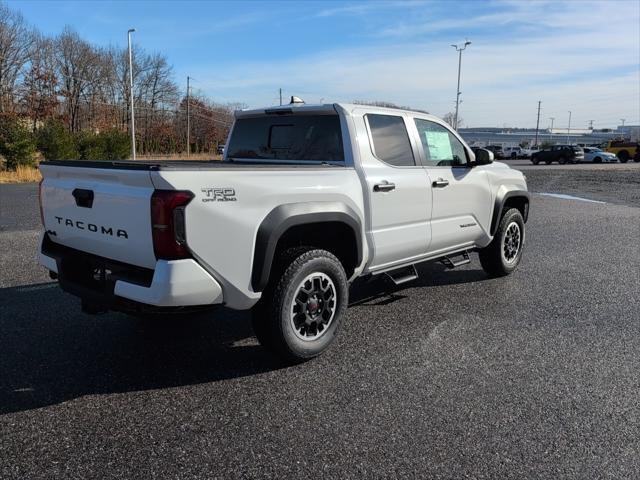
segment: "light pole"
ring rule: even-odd
[[[567,132],[567,136],[566,143],[569,144],[570,128],[571,122],[571,118],[572,112],[570,111],[568,111],[569,115],[568,125]]]
[[[450,46],[454,47],[459,54],[458,78],[457,83],[456,106],[454,121],[454,127],[457,131],[458,127],[458,116],[459,104],[460,88],[461,66],[461,59],[462,53],[471,42],[466,40],[462,47],[453,44]]]
[[[190,155],[190,78],[191,77],[187,76],[187,91],[186,100],[187,122],[187,146],[186,144],[187,150],[187,159]]]
[[[135,130],[134,103],[133,88],[133,81],[132,58],[132,54],[131,33],[135,32],[134,28],[128,30],[127,34],[128,36],[129,69],[130,85],[130,99],[131,121],[131,138],[132,156],[133,160],[136,160],[136,153]]]
[[[549,117],[549,118],[551,121],[551,125],[549,133],[549,139],[551,139],[553,135],[553,128],[555,117]]]

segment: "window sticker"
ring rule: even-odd
[[[448,132],[438,131],[425,131],[424,133],[429,152],[429,159],[432,161],[451,160],[453,156]]]

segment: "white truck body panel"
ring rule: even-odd
[[[40,169],[45,179],[42,185],[41,198],[44,208],[44,227],[47,232],[56,232],[52,236],[59,244],[141,267],[154,268],[156,263],[151,234],[150,199],[154,189],[148,171],[144,171],[53,166],[43,164]],[[92,208],[78,207],[72,194],[75,189],[91,190],[94,195]]]
[[[318,167],[284,168],[277,166],[241,171],[236,168],[205,170],[196,175],[187,171],[160,171],[151,173],[154,186],[160,189],[190,190],[196,195],[186,209],[187,242],[191,251],[205,269],[224,286],[226,303],[240,309],[248,308],[260,298],[260,294],[251,289],[251,279],[254,248],[258,227],[270,211],[283,204],[336,201],[345,203],[360,215],[364,215],[361,185],[353,168]],[[203,189],[231,186],[235,189],[236,201],[222,202],[210,202]]]

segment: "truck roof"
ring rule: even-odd
[[[349,115],[354,109],[364,109],[371,112],[391,114],[406,113],[413,115],[440,121],[441,119],[433,115],[421,111],[390,107],[372,106],[372,105],[337,102],[336,103],[314,104],[290,104],[279,106],[273,106],[251,109],[238,110],[234,113],[236,118],[255,116],[260,116],[266,114],[284,114],[297,112],[298,113],[308,114],[312,113],[319,114],[330,114],[341,111]]]

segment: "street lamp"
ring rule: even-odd
[[[460,46],[453,44],[450,46],[454,47],[459,54],[458,79],[457,83],[456,106],[454,121],[454,127],[457,131],[458,127],[458,115],[459,105],[460,87],[461,65],[461,59],[462,53],[471,42],[466,40],[462,47],[458,47]]]
[[[133,86],[132,54],[131,33],[135,32],[134,28],[128,30],[127,34],[128,36],[128,43],[129,65],[130,89],[130,99],[131,121],[131,138],[132,156],[133,160],[136,160],[135,126],[134,109]]]
[[[569,144],[570,127],[571,123],[571,118],[572,112],[570,111],[568,111],[569,115],[568,125],[567,134],[567,138],[566,143]]]

